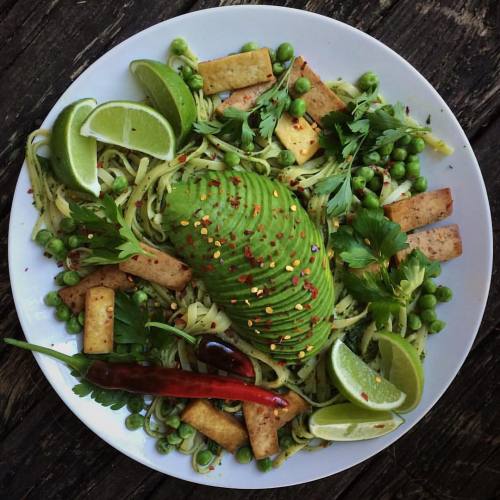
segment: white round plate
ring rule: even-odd
[[[339,443],[316,453],[298,453],[278,469],[266,474],[260,473],[254,465],[241,466],[228,454],[223,460],[223,465],[207,475],[200,475],[192,471],[189,458],[175,452],[165,457],[156,453],[153,440],[140,431],[130,432],[123,426],[126,410],[114,412],[95,403],[87,397],[82,399],[71,393],[75,380],[64,365],[41,355],[34,355],[47,379],[69,408],[93,431],[111,445],[130,457],[156,470],[197,483],[234,488],[270,488],[307,482],[339,472],[363,461],[390,445],[417,423],[437,401],[452,381],[468,353],[480,324],[488,293],[492,266],[492,227],[486,192],[478,165],[465,134],[449,108],[428,82],[410,65],[394,52],[373,38],[349,26],[326,17],[298,10],[275,7],[240,6],[204,10],[165,21],[137,34],[114,48],[89,67],[62,95],[43,123],[43,127],[48,128],[65,105],[84,97],[94,97],[100,102],[115,99],[139,99],[143,97],[127,68],[131,60],[141,58],[165,60],[168,43],[175,37],[184,36],[201,60],[219,57],[238,50],[247,41],[255,41],[264,46],[275,47],[283,41],[291,42],[295,48],[325,80],[342,77],[352,82],[369,69],[380,75],[382,92],[390,102],[400,101],[408,105],[413,116],[422,122],[431,114],[433,131],[455,147],[454,156],[445,157],[429,152],[423,156],[423,172],[429,177],[430,189],[451,186],[455,202],[454,214],[445,222],[460,224],[464,247],[463,256],[443,266],[442,281],[455,291],[454,301],[440,307],[440,314],[447,323],[447,330],[430,338],[425,363],[426,383],[422,401],[418,408],[406,416],[406,423],[387,436],[363,442]],[[9,229],[9,269],[17,312],[26,337],[30,342],[49,345],[68,353],[76,353],[78,346],[75,337],[66,333],[63,324],[54,320],[53,311],[44,305],[42,298],[53,286],[53,277],[57,271],[52,260],[44,258],[39,247],[30,241],[30,233],[37,216],[32,204],[26,167],[21,171],[14,198]]]

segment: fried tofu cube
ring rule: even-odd
[[[322,81],[317,74],[313,71],[305,60],[300,55],[294,61],[291,71],[289,81],[289,91],[292,96],[296,97],[300,97],[306,102],[307,108],[307,112],[319,125],[324,116],[330,112],[344,110],[346,106],[344,102],[328,87]],[[304,94],[299,95],[296,91],[294,87],[296,80],[301,77],[307,77],[311,84],[311,89]]]
[[[243,402],[243,413],[253,453],[256,459],[259,460],[275,454],[279,452],[279,443],[277,431],[275,409],[267,406],[251,402]]]
[[[276,80],[273,76],[272,80],[262,83],[257,84],[244,88],[236,90],[216,108],[216,112],[220,115],[223,115],[224,111],[229,108],[235,108],[242,111],[247,111],[254,107],[258,97],[271,88]]]
[[[248,435],[243,424],[233,416],[217,409],[208,401],[203,399],[199,399],[188,404],[181,415],[181,420],[187,423],[209,438],[216,442],[222,447],[232,453],[236,452],[240,447],[248,441]]]
[[[225,91],[239,89],[260,83],[271,81],[274,79],[269,51],[267,48],[260,49],[228,56],[209,61],[199,63],[198,67],[198,71],[203,78],[203,90],[205,94],[209,95]]]
[[[75,315],[83,311],[85,307],[85,298],[87,290],[94,287],[103,286],[115,290],[119,290],[123,291],[131,289],[135,286],[134,281],[124,272],[120,270],[114,265],[110,265],[101,267],[84,278],[76,285],[63,288],[58,292],[63,302],[71,309]]]
[[[409,248],[401,251],[396,254],[396,260],[399,264],[413,249],[418,249],[432,261],[447,261],[462,255],[462,243],[458,225],[454,224],[452,225],[440,227],[418,232],[408,235],[408,240]]]
[[[279,120],[276,127],[275,132],[282,144],[293,153],[298,164],[301,165],[311,158],[320,149],[319,140],[319,136],[317,130],[312,126],[303,118],[293,118],[289,113],[284,113]]]
[[[88,354],[98,354],[109,353],[113,351],[114,312],[115,294],[114,290],[110,288],[99,286],[87,290],[85,301],[85,318],[83,338],[83,351]]]
[[[148,255],[135,255],[126,261],[119,263],[120,270],[141,278],[161,285],[173,290],[183,290],[192,277],[192,271],[189,267],[179,260],[162,251],[145,244],[141,243],[141,247],[146,251]]]
[[[278,429],[282,427],[298,415],[307,411],[310,409],[310,405],[303,398],[293,391],[289,391],[284,397],[288,402],[288,406],[277,410],[277,416],[275,416],[275,425]]]
[[[384,210],[387,217],[401,226],[401,230],[405,232],[442,220],[451,215],[453,208],[453,201],[450,188],[445,188],[438,190],[422,193],[384,206]]]

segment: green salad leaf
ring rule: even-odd
[[[119,291],[115,297],[114,328],[114,340],[116,344],[145,344],[147,337],[147,330],[145,325],[148,320],[146,309],[140,307],[133,301],[131,296]]]

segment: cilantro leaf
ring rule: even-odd
[[[223,123],[217,120],[197,122],[193,125],[194,131],[202,135],[212,135],[220,133],[224,127]]]
[[[366,272],[361,275],[358,275],[348,271],[343,274],[342,280],[346,288],[353,297],[357,300],[364,303],[381,302],[396,302],[392,288],[383,277],[380,272]]]
[[[343,226],[332,236],[332,242],[335,253],[339,255],[341,259],[345,262],[352,268],[362,268],[378,261],[377,260],[370,248],[358,237],[350,232],[349,229]]]
[[[347,213],[350,209],[352,201],[352,194],[350,178],[350,172],[339,174],[327,178],[319,182],[316,187],[315,193],[333,195],[333,197],[329,199],[327,206],[327,212],[329,216],[336,217]]]
[[[103,389],[96,386],[85,380],[82,380],[72,388],[73,393],[80,397],[85,397],[89,395],[93,399],[98,403],[113,410],[119,410],[129,402],[130,395],[124,391],[118,390]]]
[[[255,134],[249,124],[248,120],[250,115],[251,115],[252,111],[243,111],[233,107],[228,107],[230,108],[225,109],[223,115],[225,118],[229,119],[229,128],[233,130],[233,134],[237,136],[236,138],[240,140],[242,144],[248,144],[252,141]],[[224,128],[227,129],[227,126]]]
[[[272,92],[268,91],[260,96],[257,102],[258,105],[262,105],[260,112],[259,134],[270,140],[271,138],[277,123],[284,111],[288,101],[288,91],[286,86],[284,89],[279,90],[271,89]]]
[[[86,244],[93,252],[83,260],[87,264],[108,264],[117,263],[127,259],[134,255],[146,253],[140,245],[131,228],[127,226],[120,209],[108,194],[100,202],[100,208],[105,216],[99,216],[96,212],[70,201],[70,206],[71,215],[77,225],[83,228],[92,237],[87,239]]]
[[[144,344],[146,340],[147,332],[145,325],[148,319],[146,310],[135,304],[130,296],[122,292],[117,292],[115,299],[114,326],[114,341],[118,344],[126,344],[137,343]]]

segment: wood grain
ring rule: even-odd
[[[0,490],[2,498],[68,498],[83,499],[148,498],[287,499],[317,498],[340,499],[422,499],[493,499],[500,489],[500,429],[498,423],[500,365],[495,357],[499,349],[500,287],[499,266],[495,263],[491,292],[483,322],[472,351],[453,384],[429,414],[413,430],[388,449],[354,468],[326,479],[295,487],[263,491],[218,490],[181,481],[155,472],[123,456],[90,432],[64,405],[46,381],[31,355],[0,345]],[[194,1],[132,0],[117,2],[58,0],[34,2],[30,0],[0,0],[0,96],[0,121],[0,248],[0,336],[22,336],[11,296],[6,262],[8,219],[14,187],[22,160],[24,137],[38,125],[67,86],[91,63],[119,42],[150,25],[187,11],[242,2],[209,0]],[[488,190],[494,226],[495,249],[500,249],[500,177],[497,173],[500,148],[500,47],[498,35],[500,3],[493,0],[374,0],[362,2],[355,0],[292,0],[268,3],[313,11],[351,24],[383,41],[407,59],[435,86],[459,118],[476,152]]]

